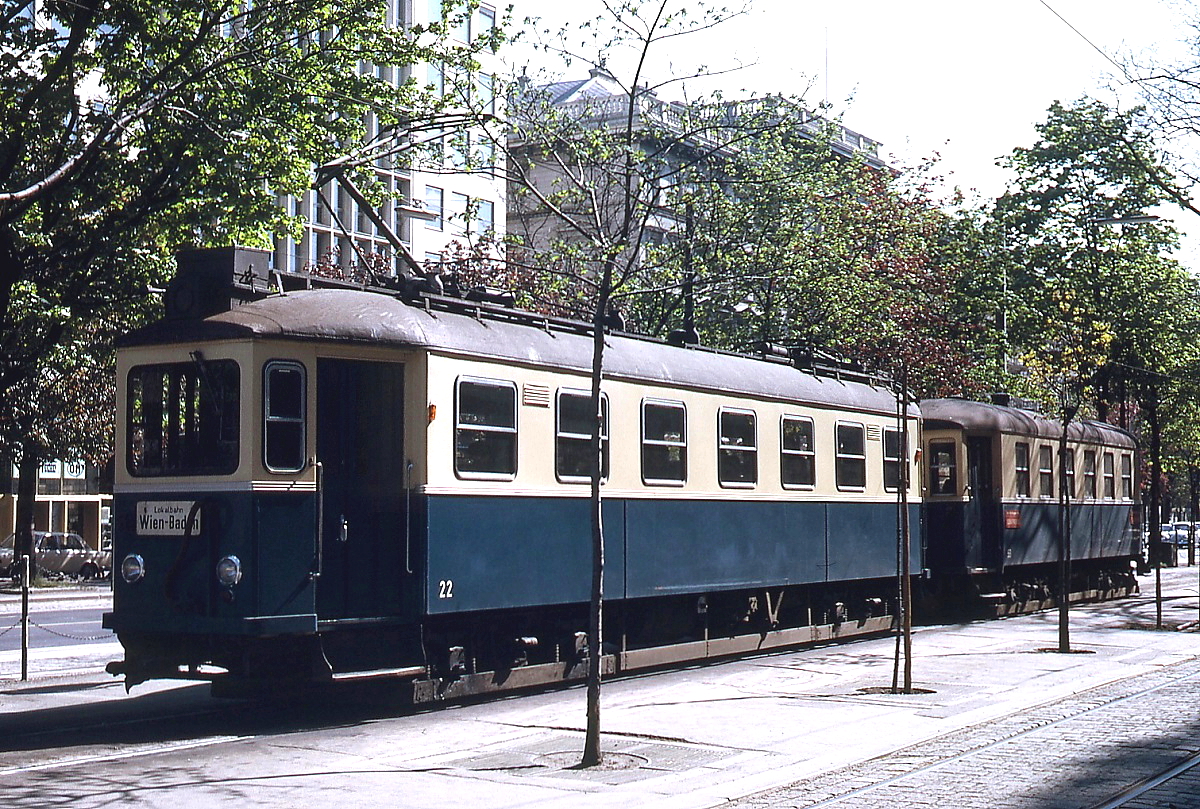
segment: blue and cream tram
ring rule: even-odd
[[[125,660],[109,666],[131,685],[153,677],[316,680],[389,674],[412,680],[416,699],[566,679],[580,673],[591,570],[588,483],[590,337],[581,325],[464,301],[337,285],[264,293],[260,253],[225,250],[203,252],[172,284],[173,316],[126,337],[118,355],[119,408],[114,540],[117,565],[113,611],[105,619],[125,647]],[[622,670],[890,628],[897,574],[898,480],[918,480],[915,452],[901,458],[900,424],[914,450],[920,440],[917,408],[901,419],[891,390],[861,375],[805,371],[792,364],[614,334],[607,336],[603,388],[606,665]],[[912,574],[921,572],[920,485],[909,490]],[[230,284],[231,263],[248,265],[243,281]]]

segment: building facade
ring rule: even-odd
[[[499,58],[487,49],[477,57],[481,68],[472,76],[457,75],[440,65],[416,65],[393,68],[373,68],[382,79],[399,83],[414,79],[450,101],[446,127],[409,133],[410,142],[434,147],[431,154],[410,161],[384,155],[373,161],[376,177],[389,198],[371,214],[342,183],[330,178],[298,198],[281,200],[289,212],[306,222],[300,239],[277,238],[272,258],[275,269],[285,272],[299,272],[323,265],[347,270],[381,258],[395,271],[402,271],[400,252],[392,242],[392,233],[417,262],[432,266],[459,254],[485,236],[498,244],[506,229],[506,197],[501,165],[503,152],[482,126],[463,126],[463,122],[498,113],[495,77]],[[490,36],[498,23],[496,7],[484,2],[463,16],[451,10],[451,44],[465,44]],[[390,0],[387,13],[391,24],[403,28],[443,20],[447,11],[441,0]],[[373,115],[366,122],[368,142],[386,142],[388,138]]]

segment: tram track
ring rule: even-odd
[[[1177,686],[1200,684],[1200,660],[1191,659],[1139,677],[1122,679],[1004,717],[972,725],[809,780],[722,804],[722,809],[737,807],[826,807],[876,809],[909,806],[914,784],[961,776],[963,772],[992,773],[1000,770],[1017,777],[1020,767],[997,765],[1010,752],[1038,749],[1043,738],[1062,735],[1069,724],[1086,724],[1089,717],[1136,705],[1149,696]],[[1097,801],[1078,804],[1083,809],[1118,809],[1177,776],[1200,766],[1200,754],[1194,754],[1165,768],[1129,773],[1130,779]],[[1045,776],[1036,770],[1040,758],[1043,766],[1067,766],[1060,760],[1050,761],[1048,756],[1031,756],[1022,751],[1022,767],[1028,767],[1028,784],[1035,787]],[[979,805],[993,805],[989,799]]]

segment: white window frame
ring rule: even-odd
[[[591,400],[591,391],[568,388],[559,388],[556,393],[555,412],[555,474],[560,483],[591,483],[591,476],[563,475],[559,467],[559,442],[563,440],[574,441],[586,441],[590,445],[592,436],[588,434],[564,432],[561,425],[561,403],[564,396]],[[609,479],[610,465],[609,423],[610,417],[608,394],[601,391],[601,406],[603,415],[601,427],[602,462],[602,483]]]
[[[510,481],[515,479],[517,473],[519,457],[519,402],[517,384],[509,380],[502,380],[469,376],[460,376],[455,380],[454,395],[455,404],[453,442],[452,449],[454,470],[457,477],[466,480],[495,480]],[[513,434],[512,472],[485,472],[460,469],[458,463],[458,443],[459,431],[463,429],[482,432]],[[513,426],[462,423],[462,411],[460,403],[461,391],[463,383],[468,384],[508,389],[512,391],[512,418]]]
[[[817,474],[816,451],[816,432],[814,422],[812,418],[797,415],[783,414],[780,420],[780,453],[781,457],[780,470],[780,476],[781,484],[784,489],[797,490],[812,490],[816,488]],[[784,459],[789,456],[809,458],[812,468],[812,483],[789,483],[785,481],[784,468]],[[808,428],[811,449],[807,450],[786,448],[784,440],[785,426],[789,421],[806,424]]]
[[[640,418],[641,423],[639,461],[642,480],[645,485],[682,487],[686,484],[688,475],[687,407],[683,401],[646,398],[641,401]],[[646,476],[644,449],[648,446],[678,447],[682,450],[683,460],[682,478],[650,478]],[[679,440],[646,439],[646,407],[662,407],[681,410],[683,417],[683,430]]]
[[[719,485],[723,488],[755,488],[758,484],[759,475],[757,431],[757,415],[754,410],[742,408],[719,407],[717,417],[717,475]],[[724,452],[739,453],[749,453],[753,463],[754,475],[753,480],[745,481],[723,479],[721,457]],[[749,417],[750,421],[752,445],[727,443],[727,437],[724,431],[723,419],[725,415]]]

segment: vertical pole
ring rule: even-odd
[[[1070,578],[1069,498],[1065,470],[1067,451],[1067,430],[1070,420],[1068,406],[1065,400],[1063,404],[1062,433],[1059,440],[1058,458],[1059,486],[1059,580],[1058,619],[1059,653],[1070,653],[1069,606]]]
[[[20,562],[20,571],[22,586],[21,640],[21,681],[28,681],[29,634],[29,599],[31,564],[31,556],[23,555]]]

